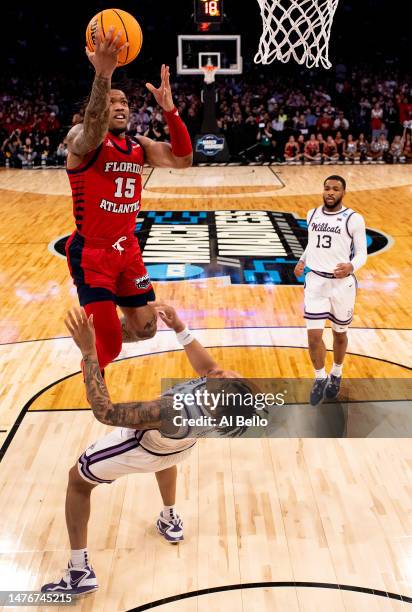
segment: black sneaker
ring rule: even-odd
[[[316,378],[311,390],[310,397],[310,403],[312,406],[316,406],[322,403],[324,399],[325,388],[328,382],[329,378]]]
[[[327,384],[325,388],[325,399],[331,400],[336,398],[339,394],[342,377],[340,377],[330,374]]]

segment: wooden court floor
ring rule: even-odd
[[[169,546],[155,534],[154,523],[161,506],[153,475],[129,476],[109,486],[101,485],[93,492],[89,550],[101,586],[97,593],[77,602],[71,610],[144,610],[151,601],[160,612],[183,611],[408,610],[412,596],[412,455],[410,439],[276,439],[268,440],[200,440],[189,460],[179,465],[177,509],[185,521],[185,542],[176,547]],[[0,468],[0,590],[36,590],[45,582],[59,577],[68,560],[68,542],[64,525],[64,500],[67,472],[84,448],[109,429],[95,421],[87,407],[79,371],[79,356],[62,323],[66,310],[77,302],[64,259],[51,252],[50,244],[73,231],[68,181],[62,170],[17,171],[3,169],[0,173],[0,389],[0,442],[3,446]],[[410,262],[412,258],[412,176],[409,166],[356,166],[296,167],[211,167],[174,171],[146,169],[143,211],[277,211],[305,219],[307,209],[319,204],[323,178],[333,173],[343,174],[349,185],[345,203],[363,214],[368,228],[387,237],[387,247],[371,256],[358,274],[359,290],[345,371],[348,378],[412,379],[412,344]],[[223,365],[255,377],[312,377],[302,316],[302,286],[288,284],[234,284],[225,276],[155,283],[158,297],[173,304]],[[116,362],[108,368],[108,384],[114,401],[149,398],[159,393],[159,374],[176,378],[193,375],[171,333],[159,325],[160,332],[150,341],[126,346]],[[330,331],[326,332],[327,347],[331,348]]]

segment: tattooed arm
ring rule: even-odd
[[[89,152],[97,148],[103,140],[107,132],[109,123],[109,105],[110,107],[109,95],[111,84],[111,78],[102,76],[96,74],[93,84],[89,102],[86,109],[83,124],[78,124],[71,128],[66,138],[69,152],[75,156],[82,158]],[[76,166],[79,161],[76,160]]]
[[[175,414],[173,407],[173,399],[169,397],[162,397],[152,401],[117,403],[113,404],[100,370],[95,343],[95,333],[93,323],[93,314],[88,318],[83,308],[76,308],[69,312],[65,322],[66,326],[83,355],[85,384],[87,393],[87,397],[96,419],[105,424],[140,429],[159,429],[166,433],[173,431],[173,418]]]
[[[103,40],[99,28],[96,32],[95,52],[90,52],[86,47],[86,52],[89,60],[95,68],[95,76],[89,101],[85,113],[84,122],[73,127],[67,135],[67,141],[69,153],[68,166],[73,167],[78,164],[82,157],[99,146],[104,138],[109,126],[109,118],[111,79],[113,73],[117,65],[118,54],[124,49],[127,44],[118,48],[120,33],[114,34],[114,28],[109,28]],[[76,159],[70,159],[72,155]]]
[[[164,417],[160,398],[153,401],[120,403],[112,404],[109,394],[101,373],[96,354],[83,355],[84,365],[84,374],[88,400],[90,404],[96,419],[105,424],[116,426],[128,427],[136,429],[160,429],[162,426],[162,421]]]

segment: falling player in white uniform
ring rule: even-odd
[[[347,330],[352,320],[356,295],[357,282],[354,273],[365,264],[367,257],[367,247],[364,217],[342,204],[346,188],[345,179],[337,175],[331,175],[324,181],[323,206],[310,210],[307,216],[308,228],[308,244],[295,269],[295,276],[300,277],[304,272],[305,267],[310,269],[305,278],[304,301],[304,316],[307,324],[309,352],[315,371],[315,380],[310,397],[310,404],[317,405],[325,399],[335,399],[339,393],[342,375],[343,363],[348,343]],[[328,378],[325,369],[326,348],[322,338],[325,322],[330,319],[333,335],[333,349],[334,361],[332,369]]]
[[[177,469],[176,465],[188,457],[198,438],[210,435],[226,437],[242,436],[249,427],[239,420],[256,418],[255,407],[241,400],[231,404],[216,405],[213,411],[204,395],[206,386],[213,388],[213,393],[233,394],[242,397],[257,393],[253,383],[242,378],[237,372],[221,369],[204,347],[198,342],[180,319],[173,308],[163,303],[150,303],[168,327],[176,332],[177,339],[183,346],[190,363],[200,378],[179,383],[154,400],[112,404],[97,359],[93,314],[88,319],[84,309],[73,309],[66,320],[66,325],[83,355],[85,381],[87,396],[95,417],[104,424],[117,426],[110,433],[87,448],[70,471],[66,497],[66,521],[71,547],[71,557],[66,574],[61,580],[43,585],[42,592],[81,595],[95,591],[98,587],[97,578],[90,564],[87,546],[87,529],[90,512],[90,498],[92,490],[101,483],[110,484],[118,478],[129,474],[149,472],[155,473],[164,505],[156,524],[158,532],[170,543],[177,543],[183,540],[183,523],[175,509]],[[176,412],[176,398],[183,403],[181,412]],[[222,425],[223,417],[230,422]],[[181,418],[175,423],[177,414]]]

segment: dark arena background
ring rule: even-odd
[[[412,601],[412,339],[410,263],[412,259],[412,110],[411,31],[408,4],[383,0],[338,0],[328,47],[331,69],[281,61],[255,63],[263,27],[258,0],[187,0],[150,2],[97,3],[8,2],[3,6],[0,90],[0,608],[6,610],[66,609],[69,597],[83,586],[94,592],[73,599],[70,609],[85,612],[155,611],[160,612],[397,612],[410,610]],[[276,423],[262,433],[255,421],[245,437],[201,437],[174,469],[176,452],[162,453],[145,443],[156,431],[113,427],[96,419],[86,396],[79,351],[63,321],[79,302],[66,257],[70,237],[92,205],[78,188],[74,202],[66,169],[69,129],[82,123],[95,72],[85,53],[85,29],[96,12],[113,8],[130,12],[142,26],[143,46],[135,61],[114,71],[112,85],[126,94],[131,108],[126,130],[129,144],[144,136],[160,143],[173,141],[164,111],[145,86],[149,82],[159,87],[161,64],[169,65],[173,101],[190,135],[194,164],[179,167],[138,161],[143,192],[129,204],[106,192],[98,213],[114,226],[130,204],[130,241],[139,243],[145,270],[131,277],[136,289],[147,288],[149,275],[158,301],[171,306],[207,352],[207,372],[237,373],[259,388],[278,389],[286,400],[276,414]],[[307,332],[303,296],[315,274],[298,266],[316,222],[308,225],[308,212],[315,208],[323,215],[325,180],[334,175],[347,181],[342,204],[364,217],[368,260],[351,277],[354,244],[346,210],[332,222],[347,246],[348,294],[339,293],[337,278],[322,277],[328,288],[327,311],[308,312],[316,320],[330,317],[323,333],[326,375],[343,379],[337,399],[313,405],[314,379],[326,381],[312,359],[321,341]],[[191,380],[205,373],[160,316],[142,339],[122,337],[121,353],[104,367],[104,380],[113,403],[154,402],[170,380]],[[98,485],[92,492],[86,560],[83,549],[69,544],[64,506],[69,475],[79,500],[74,509],[84,518],[88,505],[82,473]],[[158,488],[166,472],[172,484],[177,471],[175,532],[185,538],[173,546],[159,528],[159,512],[167,510]],[[275,0],[297,20],[327,0]],[[336,332],[337,307],[349,322],[347,351],[340,377],[336,349],[344,334]],[[326,219],[314,229],[323,233],[322,261],[328,270],[333,237]],[[117,234],[107,251],[121,265],[129,247]],[[97,288],[82,275],[85,241],[74,276],[90,290]],[[99,472],[110,459],[113,470],[125,469],[121,479]],[[99,274],[102,254],[95,249],[89,265]],[[62,592],[54,599],[40,589],[51,582]],[[122,333],[109,291],[115,322],[106,338]],[[119,436],[108,448],[100,446],[105,435]],[[286,26],[286,46],[299,38]],[[346,306],[347,295],[356,288],[356,302]],[[145,462],[132,474],[130,467],[137,460]]]

